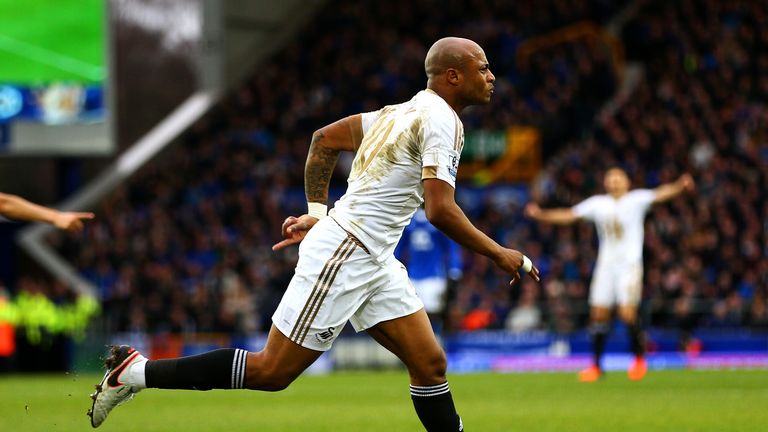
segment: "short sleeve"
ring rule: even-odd
[[[463,139],[463,129],[459,119],[454,112],[447,110],[435,110],[432,115],[425,117],[421,127],[422,139],[422,180],[436,178],[444,181],[455,187],[456,179],[460,157],[460,150]]]
[[[629,192],[633,205],[637,207],[639,211],[643,211],[641,212],[646,213],[653,203],[655,199],[656,195],[654,191],[649,189],[637,189]]]
[[[587,199],[572,207],[572,211],[577,217],[591,221],[594,220],[595,214],[598,206],[599,196],[594,196]]]
[[[371,127],[380,116],[381,114],[381,109],[376,111],[366,112],[361,114],[362,124],[362,130],[364,136]]]

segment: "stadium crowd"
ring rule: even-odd
[[[622,2],[591,0],[529,0],[488,4],[482,1],[424,2],[344,2],[320,13],[297,41],[258,69],[258,73],[183,137],[179,144],[105,199],[82,240],[56,236],[50,239],[98,287],[110,328],[119,331],[223,331],[243,334],[268,328],[272,313],[292,275],[296,252],[272,253],[284,217],[304,211],[303,166],[312,130],[343,116],[404,100],[424,86],[422,58],[436,35],[468,35],[485,47],[498,83],[492,104],[466,113],[465,129],[502,129],[517,123],[541,128],[546,164],[532,192],[544,205],[569,206],[601,190],[602,170],[614,164],[626,167],[636,186],[652,187],[690,171],[697,180],[697,194],[655,208],[646,223],[645,312],[651,324],[691,329],[695,326],[768,328],[768,128],[768,32],[768,9],[764,3],[745,1],[646,1],[621,36],[629,59],[643,63],[646,73],[629,99],[614,113],[598,116],[600,107],[612,97],[617,81],[608,52],[592,43],[575,40],[535,53],[524,68],[516,61],[517,48],[525,40],[588,19],[602,26],[623,7]],[[542,226],[522,218],[522,203],[489,204],[472,217],[480,228],[532,257],[544,274],[541,286],[528,279],[510,292],[507,276],[499,273],[487,259],[468,254],[458,294],[449,307],[453,328],[553,329],[563,334],[585,326],[587,290],[596,253],[594,229],[587,224],[563,228]],[[336,196],[343,192],[347,161],[341,161],[333,186]]]
[[[693,172],[699,185],[696,194],[655,208],[647,218],[645,254],[645,314],[651,324],[678,327],[689,333],[695,326],[768,328],[768,271],[766,225],[768,218],[768,149],[766,145],[768,86],[768,35],[761,30],[768,18],[766,5],[749,1],[728,3],[687,1],[670,3],[649,2],[626,28],[623,37],[629,57],[646,65],[645,76],[629,100],[616,112],[597,119],[593,131],[584,139],[574,140],[551,158],[534,191],[549,206],[570,206],[599,191],[604,168],[617,164],[628,170],[636,187],[650,187],[673,180],[682,172]],[[507,328],[548,326],[563,333],[585,324],[587,294],[592,266],[596,256],[596,234],[590,225],[560,228],[526,224],[518,218],[512,239],[528,239],[522,249],[539,256],[537,262],[546,275],[541,292],[534,283],[524,284],[511,308],[503,294],[481,293],[488,282],[474,284],[490,309],[500,318],[509,315]],[[519,207],[491,217],[489,227],[519,215]],[[488,267],[478,262],[478,269],[468,269],[467,276],[487,277]],[[473,300],[469,298],[453,306],[458,317]]]

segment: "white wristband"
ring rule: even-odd
[[[313,202],[308,202],[308,210],[307,214],[320,220],[327,216],[327,205],[321,203]]]
[[[529,273],[532,269],[532,262],[527,256],[523,255],[523,263],[521,267],[521,268],[524,272]]]

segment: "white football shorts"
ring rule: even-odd
[[[641,262],[627,263],[598,262],[594,271],[590,289],[590,305],[599,307],[628,306],[636,306],[640,303],[642,292],[643,267]]]
[[[294,275],[272,319],[278,330],[297,344],[316,351],[328,351],[348,320],[357,332],[365,330],[381,322],[409,315],[423,308],[423,304],[410,281],[405,266],[392,256],[380,262],[370,255],[362,243],[343,229],[329,216],[320,221],[309,231],[299,247],[299,258]]]
[[[443,277],[431,277],[433,278],[417,279],[413,279],[412,282],[418,295],[421,299],[427,313],[441,313],[444,307],[447,285],[447,279]]]

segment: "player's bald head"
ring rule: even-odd
[[[481,47],[473,41],[465,38],[447,37],[437,41],[432,45],[427,54],[425,60],[425,71],[428,78],[430,79],[443,73],[449,68],[460,69],[469,58],[483,52]]]
[[[485,53],[477,43],[468,39],[453,37],[448,37],[439,40],[432,45],[425,58],[425,71],[428,78],[427,88],[441,97],[457,112],[461,112],[466,106],[489,103],[493,90],[493,84],[496,78],[491,72]]]

